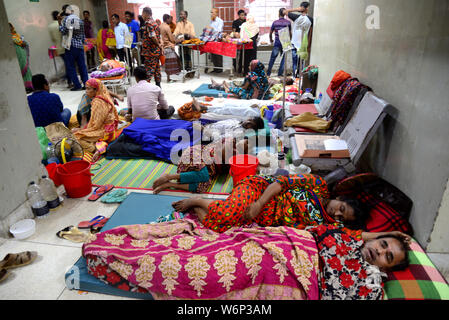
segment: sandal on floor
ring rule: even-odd
[[[9,271],[5,269],[1,269],[0,272],[0,283],[5,280],[6,280],[6,279],[10,274],[10,272]]]
[[[77,227],[71,226],[68,227],[60,231],[56,234],[59,238],[65,239],[76,243],[81,243],[86,241],[89,239],[89,235],[80,231]]]
[[[128,192],[126,189],[118,189],[109,193],[103,197],[102,196],[101,202],[106,203],[120,203],[124,201],[126,199]]]
[[[27,265],[33,262],[36,258],[38,254],[34,251],[25,251],[27,252],[16,253],[18,254],[11,253],[6,255],[2,261],[0,261],[0,268],[6,270],[23,266]]]
[[[91,196],[87,199],[90,201],[95,201],[97,200],[105,194],[110,191],[114,188],[114,186],[110,184],[106,184],[108,185],[101,186],[95,189]]]
[[[78,224],[78,228],[81,229],[87,229],[91,227],[91,226],[100,222],[104,220],[105,218],[107,222],[107,218],[101,215],[99,215],[89,221],[83,221]]]

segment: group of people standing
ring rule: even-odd
[[[279,9],[279,19],[273,22],[269,35],[273,48],[268,67],[267,75],[270,76],[275,62],[280,53],[282,55],[284,49],[280,40],[279,33],[282,29],[289,28],[291,42],[293,46],[292,53],[292,65],[293,77],[299,72],[299,58],[303,60],[307,60],[310,54],[313,26],[313,18],[308,15],[309,2],[302,2],[299,8],[287,9],[283,8]],[[282,56],[281,64],[278,70],[278,76],[282,76],[284,73],[284,66],[285,56]],[[275,39],[273,42],[273,33],[275,35]],[[288,16],[289,20],[284,17]]]

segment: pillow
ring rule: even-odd
[[[413,233],[411,226],[407,220],[399,213],[395,210],[388,204],[384,201],[378,200],[372,195],[365,192],[361,192],[356,196],[362,203],[367,205],[371,207],[368,219],[365,223],[366,227],[366,231],[373,232],[377,232],[400,231],[410,235]]]
[[[417,242],[413,240],[410,245],[410,249],[409,254],[410,264],[408,268],[402,271],[397,271],[388,273],[388,278],[384,283],[384,299],[393,300],[445,300],[449,299],[449,287],[446,281]]]

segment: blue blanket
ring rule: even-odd
[[[216,98],[219,96],[220,92],[224,98],[228,97],[229,94],[224,91],[220,91],[215,89],[209,89],[209,84],[202,84],[195,90],[191,93],[191,96],[194,97],[198,97],[207,96]]]
[[[201,143],[201,127],[199,126],[194,130],[193,122],[181,120],[150,120],[139,118],[137,118],[131,125],[123,130],[123,134],[129,137],[136,143],[142,146],[142,150],[152,154],[159,159],[171,162],[171,154],[176,154],[181,150],[183,150],[197,143]]]

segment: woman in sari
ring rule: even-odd
[[[107,44],[108,39],[110,39],[109,41],[115,40],[115,36],[113,30],[109,28],[109,27],[107,20],[103,21],[103,28],[98,31],[97,36],[97,48],[99,55],[100,62],[101,61],[105,60],[103,59],[108,59],[108,60],[113,58],[113,56]]]
[[[216,201],[211,199],[192,198],[179,201],[173,204],[176,211],[186,212],[192,209],[198,216],[200,221],[207,227],[217,232],[224,232],[233,227],[256,223],[261,226],[286,226],[301,229],[311,226],[316,226],[324,224],[335,226],[344,230],[355,238],[367,240],[368,233],[362,231],[366,217],[365,212],[358,201],[350,198],[342,197],[331,199],[326,183],[321,177],[310,174],[282,176],[277,177],[260,175],[250,176],[240,181],[234,188],[230,196],[225,200]],[[377,233],[376,236],[384,235],[390,233]]]
[[[29,46],[27,42],[23,40],[23,38],[16,31],[13,25],[9,23],[10,30],[15,47],[18,60],[26,90],[27,94],[33,91],[32,80],[32,73],[29,67]]]
[[[220,85],[212,79],[212,85],[208,86],[211,88],[224,91],[240,99],[244,99],[249,100],[251,99],[266,100],[269,98],[268,92],[269,84],[264,68],[264,64],[258,60],[252,60],[250,66],[250,71],[245,78],[243,83],[240,87],[238,86],[231,86],[225,81]]]
[[[197,193],[202,193],[207,192],[215,178],[222,172],[229,172],[227,161],[232,155],[237,154],[238,150],[247,153],[248,149],[248,140],[243,140],[239,143],[233,138],[224,138],[221,140],[207,145],[199,144],[190,147],[184,150],[178,164],[177,174],[164,174],[153,182],[153,193],[156,194],[168,188],[174,188]]]
[[[86,83],[86,97],[92,99],[91,104],[91,111],[90,120],[84,128],[75,128],[72,131],[85,152],[93,153],[93,163],[97,160],[101,154],[105,153],[108,143],[116,139],[120,134],[122,130],[118,130],[119,117],[112,98],[109,92],[100,80],[96,79],[89,79]]]
[[[154,299],[170,299],[307,300],[380,300],[383,296],[382,284],[384,272],[405,268],[408,263],[407,252],[409,239],[392,236],[366,241],[359,241],[336,227],[321,225],[306,231],[288,227],[269,227],[233,228],[224,233],[216,233],[201,226],[195,218],[189,215],[182,219],[153,224],[121,226],[105,232],[95,234],[83,245],[82,254],[86,258],[88,273],[114,287],[127,291],[151,294]]]

